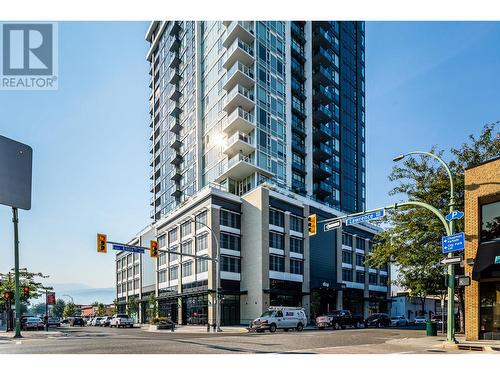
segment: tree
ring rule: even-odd
[[[76,311],[76,307],[74,303],[72,302],[70,302],[66,304],[64,308],[63,315],[65,317],[71,317],[75,315]]]
[[[115,299],[113,301],[113,314],[117,314],[118,312],[118,301],[119,300]]]
[[[149,321],[153,320],[152,319],[157,317],[157,300],[154,294],[150,294],[148,300],[148,304],[147,313]]]
[[[21,301],[25,303],[29,303],[29,300],[38,298],[44,294],[38,290],[43,287],[42,283],[34,281],[36,277],[47,277],[41,273],[37,273],[31,272],[24,270],[20,270],[19,274],[21,293]],[[0,290],[5,291],[11,292],[13,294],[15,290],[15,281],[13,272],[9,272],[2,277],[4,278],[0,278]],[[29,287],[29,293],[28,297],[24,297],[22,291],[23,287]]]
[[[128,299],[126,307],[127,309],[127,314],[131,316],[134,316],[137,312],[138,307],[138,303],[136,297],[134,296],[132,296]]]
[[[444,289],[443,269],[436,266],[443,257],[441,250],[441,238],[445,233],[443,225],[437,217],[428,210],[412,207],[388,212],[381,224],[386,229],[375,238],[376,243],[368,262],[375,266],[380,266],[392,260],[399,265],[400,273],[397,283],[422,298],[429,294],[437,294]],[[405,199],[425,202],[435,207],[445,214],[449,211],[449,178],[443,167],[429,156],[406,157],[403,164],[394,166],[388,180],[398,183],[396,187],[390,191],[390,195],[402,195]],[[459,148],[450,150],[451,159],[448,164],[454,178],[455,192],[455,209],[464,210],[464,170],[500,154],[500,135],[496,129],[499,122],[485,125],[479,137],[470,134],[468,142]],[[463,293],[461,288],[456,288],[459,301],[460,321],[462,330],[464,326],[463,310],[464,312]],[[463,221],[455,221],[455,232],[463,231],[464,226]],[[429,151],[442,156],[444,152],[434,147]]]
[[[52,309],[52,315],[56,317],[61,318],[63,315],[65,308],[65,301],[61,299],[57,299],[55,304]]]
[[[101,317],[106,315],[106,308],[104,304],[102,303],[98,303],[96,312],[96,316]]]

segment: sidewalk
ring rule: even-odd
[[[174,332],[168,329],[159,330],[151,329],[149,328],[149,324],[143,324],[139,327],[144,330],[148,330],[151,332],[164,333],[166,334],[171,333],[176,333],[199,334],[203,333],[208,334],[213,334],[213,331],[207,332],[207,325],[176,325]],[[219,334],[239,334],[248,332],[247,327],[243,326],[225,326],[221,327],[221,332],[216,332]]]
[[[45,339],[51,337],[62,337],[67,335],[59,331],[55,331],[51,330],[47,331],[21,331],[22,338],[14,338],[15,332],[13,331],[5,332],[4,328],[0,333],[0,343],[3,341],[19,340],[28,339]]]

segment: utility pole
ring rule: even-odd
[[[19,268],[19,250],[18,227],[18,208],[12,207],[13,216],[14,232],[14,244],[15,266],[15,327],[15,333],[14,338],[22,338],[20,326],[20,307]]]

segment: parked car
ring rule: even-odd
[[[69,324],[69,319],[67,318],[65,318],[61,320],[61,324]]]
[[[348,325],[356,328],[365,328],[364,318],[360,315],[352,315],[349,310],[336,310],[316,318],[316,324],[319,329],[323,329],[327,327],[331,327],[335,329],[345,329]]]
[[[110,323],[112,319],[112,317],[108,316],[106,316],[101,319],[99,323],[101,323],[98,325],[105,327],[109,327]]]
[[[100,326],[100,322],[105,318],[102,317],[96,317],[92,322],[92,326]]]
[[[278,329],[283,329],[287,331],[290,329],[295,329],[298,331],[302,331],[307,322],[304,308],[300,307],[269,307],[269,309],[263,313],[260,317],[254,320],[251,325],[251,328],[256,330],[258,333],[268,329],[270,332],[274,332]]]
[[[44,329],[44,325],[43,320],[37,317],[28,317],[24,320],[22,328],[25,330],[31,330],[29,329],[36,330],[42,330]]]
[[[423,324],[427,324],[425,323],[429,320],[424,316],[416,316],[414,322],[416,325]]]
[[[73,318],[69,318],[69,322],[70,326],[79,326],[83,327],[85,324],[83,320],[83,318],[79,317],[71,317]]]
[[[365,322],[366,327],[376,327],[380,328],[387,327],[391,325],[391,321],[388,315],[389,314],[381,313],[375,313],[377,314],[373,314],[366,319]]]
[[[60,327],[61,326],[61,322],[59,318],[58,317],[54,317],[50,316],[49,315],[47,324],[50,328],[52,326],[56,327]]]
[[[134,326],[134,322],[132,318],[131,318],[126,314],[117,314],[115,315],[114,315],[110,322],[110,327],[128,327],[132,328]]]
[[[407,326],[409,322],[408,321],[405,317],[406,316],[400,315],[402,316],[393,316],[390,318],[391,322],[391,326]]]

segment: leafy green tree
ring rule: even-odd
[[[72,302],[70,302],[66,304],[64,308],[63,315],[65,317],[71,317],[75,315],[76,311],[76,307],[74,303]]]
[[[154,294],[150,294],[149,298],[148,299],[148,304],[147,313],[149,321],[157,317],[157,312],[158,308],[157,307],[157,300]]]
[[[99,303],[97,307],[96,314],[99,317],[101,317],[106,315],[106,308],[104,304],[103,303]]]
[[[138,302],[135,296],[132,296],[128,299],[126,307],[127,311],[127,314],[131,316],[135,316],[137,314],[138,308]]]
[[[396,281],[400,286],[410,289],[414,295],[424,299],[421,304],[425,303],[425,296],[431,294],[439,294],[444,288],[443,268],[436,267],[443,256],[441,250],[441,238],[445,233],[442,223],[436,216],[426,209],[411,207],[390,211],[380,224],[386,229],[375,238],[376,244],[368,262],[375,266],[381,266],[389,261],[395,262],[399,267],[400,276]],[[388,179],[398,184],[389,193],[408,200],[422,201],[432,205],[445,214],[449,211],[449,177],[442,166],[429,156],[405,157],[404,162],[394,166]],[[464,173],[465,169],[500,155],[500,134],[497,129],[500,122],[485,125],[478,137],[470,134],[468,142],[450,150],[448,165],[453,175],[455,188],[455,209],[464,210]],[[456,288],[459,301],[460,321],[462,330],[464,326],[463,310],[464,312],[463,293],[461,288]],[[457,220],[455,224],[455,232],[463,231],[464,227],[463,220]],[[444,152],[433,147],[430,152],[442,156]]]
[[[115,299],[113,301],[113,314],[117,314],[118,312],[118,301],[119,300]]]
[[[45,303],[40,303],[33,305],[29,310],[30,313],[34,315],[41,315],[45,314]]]
[[[63,316],[65,307],[65,301],[61,299],[57,299],[55,304],[52,308],[52,314],[53,316],[61,318]]]

